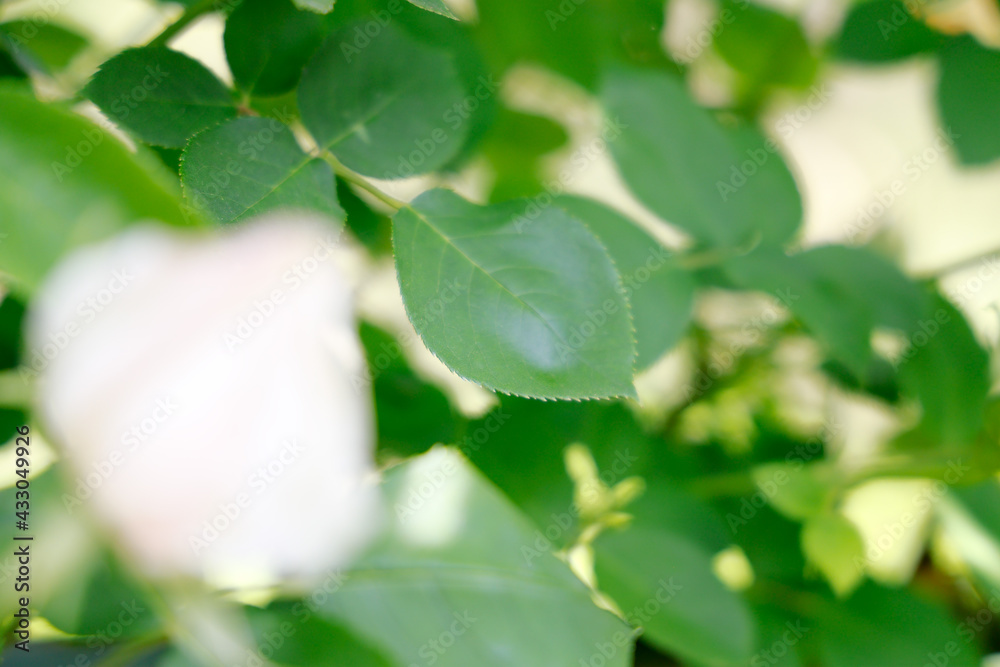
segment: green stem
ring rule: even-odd
[[[396,199],[381,191],[359,175],[346,167],[335,158],[329,151],[324,149],[320,154],[323,159],[330,164],[336,174],[344,180],[353,185],[367,192],[388,206],[397,211],[409,205]]]
[[[217,0],[202,0],[187,8],[177,21],[165,28],[162,32],[149,42],[148,46],[166,46],[169,40],[184,30],[195,20],[205,14],[209,13],[215,9]]]

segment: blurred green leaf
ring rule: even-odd
[[[945,37],[931,29],[921,20],[911,14],[902,0],[866,0],[851,7],[836,43],[835,54],[842,59],[863,62],[887,62],[938,50],[945,42]]]
[[[725,587],[713,573],[710,554],[689,541],[665,531],[633,526],[622,531],[602,535],[595,544],[595,566],[599,589],[613,598],[629,622],[644,629],[643,638],[662,650],[703,665],[743,665],[750,657],[756,641],[754,623],[747,607],[739,596]]]
[[[490,207],[478,207],[445,190],[431,190],[398,212],[394,219],[394,243],[399,281],[408,315],[427,347],[458,374],[496,390],[530,397],[585,398],[633,395],[632,379],[635,351],[628,308],[616,269],[602,246],[581,222],[555,207],[548,207],[529,218],[531,201],[514,201]],[[429,270],[429,258],[434,258],[436,270]]]
[[[983,425],[984,411],[991,384],[989,369],[989,355],[980,345],[962,313],[943,297],[935,294],[933,301],[933,315],[920,321],[920,327],[907,338],[897,366],[901,385],[905,391],[919,398],[923,411],[920,431],[935,447],[942,448],[948,445],[967,445],[972,444]]]
[[[800,461],[768,463],[755,467],[752,472],[755,484],[768,500],[770,504],[787,517],[800,520],[806,520],[819,515],[828,508],[831,498],[831,485],[834,480],[831,469],[823,462],[804,464]]]
[[[0,24],[0,39],[5,41],[9,50],[35,69],[47,72],[56,72],[65,68],[73,58],[88,45],[87,39],[68,29],[50,22],[42,23],[35,21],[21,19]]]
[[[345,213],[338,203],[333,171],[329,164],[303,153],[290,129],[275,119],[255,118],[239,118],[200,132],[191,139],[183,153],[181,171],[185,197],[197,208],[205,211],[221,223],[236,222],[263,212],[280,209],[295,209],[319,212],[341,222]]]
[[[943,127],[961,162],[970,165],[980,165],[990,163],[1000,155],[1000,129],[997,125],[995,111],[1000,105],[1000,51],[985,47],[970,34],[953,40],[940,51],[940,74],[937,99]]]
[[[828,346],[833,356],[858,375],[864,373],[871,360],[870,336],[875,327],[886,327],[909,334],[931,315],[926,298],[918,286],[903,275],[894,265],[866,249],[830,245],[789,256],[766,247],[726,262],[724,269],[736,286],[766,292],[775,297],[809,328],[811,332]]]
[[[877,665],[881,667],[910,667],[935,663],[955,667],[975,667],[980,664],[978,650],[960,631],[959,625],[941,605],[927,601],[906,589],[886,589],[870,583],[862,587],[850,598],[837,604],[825,604],[817,620],[817,632],[824,667],[857,667],[861,665]]]
[[[787,217],[787,212],[797,210],[797,190],[789,188],[774,143],[748,150],[750,136],[729,134],[703,109],[694,102],[678,79],[658,72],[619,67],[610,70],[605,78],[601,95],[609,121],[620,128],[620,136],[609,139],[608,144],[628,187],[648,206],[666,221],[683,229],[704,244],[739,247],[759,238],[768,243],[780,243],[788,240],[800,220]],[[775,218],[772,209],[783,212]],[[766,175],[757,174],[763,168]]]
[[[617,212],[593,200],[572,196],[555,197],[555,204],[586,225],[606,247],[622,278],[631,309],[637,345],[636,369],[641,370],[651,365],[683,339],[691,322],[696,285],[693,276],[671,261],[673,253],[635,223]]]
[[[250,94],[260,96],[274,96],[295,89],[305,65],[322,41],[325,33],[323,17],[312,11],[298,10],[290,0],[243,0],[226,21],[224,40],[227,60],[238,88]]]
[[[808,561],[817,568],[829,584],[838,597],[845,597],[855,590],[864,578],[864,571],[858,568],[857,562],[865,560],[864,543],[856,527],[840,514],[826,513],[808,519],[803,526],[802,537],[802,549]]]
[[[312,607],[302,601],[277,601],[262,609],[250,607],[246,609],[258,651],[271,662],[286,667],[326,667],[332,664],[354,667],[392,667],[392,663],[376,649],[363,642],[339,625],[317,616]]]
[[[363,174],[380,178],[400,178],[435,170],[448,163],[461,149],[469,129],[455,113],[453,106],[464,102],[465,92],[453,61],[446,53],[417,41],[390,23],[380,27],[377,36],[371,38],[363,31],[368,24],[354,23],[330,36],[306,68],[299,87],[298,99],[302,120],[322,148],[328,149],[345,165]]]
[[[714,47],[727,63],[746,78],[746,84],[751,90],[770,85],[805,87],[812,83],[817,67],[817,59],[812,53],[801,27],[797,21],[774,10],[745,0],[726,0],[722,6],[722,20],[726,23],[720,29],[714,40]],[[733,18],[725,22],[726,12]]]
[[[59,256],[72,247],[106,237],[130,222],[143,219],[155,219],[174,224],[184,224],[185,218],[166,171],[147,151],[132,153],[102,129],[79,116],[39,102],[24,94],[0,87],[0,169],[7,175],[0,187],[0,207],[4,212],[4,237],[0,242],[0,268],[23,291],[33,289]]]
[[[632,641],[630,629],[615,616],[593,605],[588,589],[551,553],[528,559],[523,552],[537,541],[535,527],[453,450],[439,448],[387,472],[385,490],[391,512],[385,537],[368,555],[343,574],[343,581],[322,610],[357,633],[359,637],[385,649],[396,665],[436,663],[439,667],[508,667],[512,665],[544,665],[554,667],[577,667],[605,649],[603,664],[612,667],[631,665]]]
[[[0,370],[5,370],[17,367],[21,355],[22,339],[22,329],[25,313],[25,304],[14,295],[5,295],[0,303]]]
[[[83,92],[111,119],[146,143],[173,148],[182,148],[189,137],[201,130],[237,116],[231,92],[202,64],[179,52],[163,47],[145,47],[125,50],[103,64]]]

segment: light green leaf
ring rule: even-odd
[[[764,242],[777,244],[788,240],[800,220],[788,218],[788,212],[798,210],[797,191],[787,183],[788,177],[774,143],[759,140],[760,146],[750,148],[745,137],[736,137],[723,129],[710,114],[695,103],[677,78],[657,71],[617,67],[608,71],[603,82],[601,96],[609,120],[622,127],[621,136],[608,142],[612,153],[628,186],[648,206],[665,220],[683,229],[702,243],[720,246],[742,246],[760,237]],[[776,207],[781,213],[776,217],[771,210]]]
[[[556,206],[540,209],[534,203],[521,199],[489,207],[476,206],[445,190],[431,190],[395,215],[393,240],[400,286],[409,317],[429,349],[458,374],[498,391],[532,397],[563,398],[590,398],[634,395],[632,384],[635,350],[628,307],[617,272],[603,247],[583,224]]]
[[[453,19],[458,20],[458,18],[442,0],[408,0],[411,4],[431,12]]]
[[[820,462],[805,465],[800,462],[772,462],[759,465],[753,468],[752,475],[755,484],[771,505],[784,515],[802,521],[818,515],[827,509],[831,500],[831,488],[834,481],[834,472],[827,464]]]
[[[711,554],[687,539],[666,531],[642,526],[633,526],[620,532],[602,535],[595,543],[595,566],[599,589],[613,598],[630,623],[644,629],[643,638],[661,650],[699,664],[717,666],[745,664],[753,651],[755,640],[755,627],[747,606],[739,596],[725,587],[712,571]]]
[[[623,280],[631,308],[637,343],[637,369],[646,368],[679,342],[686,332],[691,320],[696,284],[691,274],[671,263],[672,252],[628,218],[592,200],[570,196],[556,197],[556,204],[587,225],[606,247]]]
[[[208,212],[219,222],[230,223],[267,211],[284,208],[315,211],[342,221],[344,214],[337,200],[335,180],[331,167],[323,161],[306,155],[298,145],[290,129],[276,120],[264,118],[240,118],[206,130],[192,138],[182,156],[181,174],[185,196],[196,208]]]
[[[143,219],[156,219],[175,224],[184,224],[185,217],[166,171],[145,149],[133,155],[112,136],[82,117],[39,102],[28,95],[0,88],[0,171],[6,175],[0,184],[0,209],[3,213],[3,237],[0,241],[0,270],[22,290],[31,290],[63,253],[78,245],[98,240],[114,233],[127,223]]]
[[[414,39],[392,24],[385,25],[374,39],[364,35],[361,24],[351,24],[329,38],[306,68],[299,87],[298,99],[302,120],[321,147],[328,149],[345,165],[365,175],[387,179],[400,178],[436,170],[449,162],[461,149],[469,128],[455,111],[455,105],[463,101],[465,92],[455,66],[449,55]],[[359,42],[358,34],[366,38]]]
[[[864,542],[854,525],[840,514],[826,513],[810,519],[804,524],[802,534],[802,550],[808,561],[817,568],[839,597],[845,597],[855,590],[864,578],[864,571],[856,564],[864,561]]]
[[[611,667],[631,666],[632,634],[622,620],[595,606],[586,587],[572,574],[567,565],[550,554],[530,558],[525,555],[537,541],[538,530],[454,450],[439,448],[388,471],[385,483],[389,526],[381,543],[343,576],[338,589],[321,610],[385,652],[399,665],[434,663],[438,667],[509,667],[513,665],[544,665],[548,667],[577,667],[607,649],[602,664]]]
[[[298,83],[303,67],[323,40],[325,20],[315,12],[297,10],[290,0],[244,0],[232,13],[226,21],[224,40],[227,60],[238,88],[256,96],[276,96],[292,90]]]
[[[110,118],[146,143],[173,148],[182,148],[189,137],[200,131],[237,115],[231,92],[203,65],[183,54],[164,47],[143,47],[124,51],[103,64],[83,92]]]

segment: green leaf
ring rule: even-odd
[[[755,627],[747,606],[739,596],[725,587],[712,571],[710,553],[686,539],[668,532],[643,526],[633,526],[620,532],[602,535],[595,543],[595,567],[599,589],[613,598],[630,623],[644,629],[643,639],[656,647],[683,659],[714,666],[745,664],[754,649]]]
[[[319,617],[307,601],[276,601],[263,610],[249,606],[246,610],[255,642],[262,655],[266,655],[270,662],[289,667],[326,667],[333,664],[355,667],[392,667],[392,663],[376,649],[360,640],[341,626]]]
[[[435,170],[448,163],[462,147],[469,129],[453,109],[465,99],[465,91],[453,62],[447,54],[414,39],[389,23],[373,38],[364,34],[362,23],[354,23],[331,36],[307,66],[299,86],[298,99],[302,121],[321,147],[329,150],[348,167],[365,175],[389,179],[406,177]]]
[[[133,155],[118,141],[84,118],[37,101],[28,95],[0,88],[0,169],[6,176],[0,184],[0,205],[4,218],[3,237],[0,241],[0,269],[23,290],[31,290],[61,255],[70,248],[106,237],[130,222],[145,219],[157,219],[168,223],[184,224],[185,218],[167,172],[146,150]]]
[[[433,663],[439,667],[508,667],[512,665],[544,665],[548,667],[575,667],[607,649],[603,664],[609,667],[631,666],[632,637],[628,627],[612,614],[593,605],[588,589],[552,554],[528,559],[523,551],[536,541],[536,528],[454,450],[439,448],[388,471],[384,487],[391,514],[383,541],[344,575],[339,587],[323,607],[324,612],[391,656],[394,665]]]
[[[808,561],[820,571],[838,597],[845,597],[855,590],[862,581],[865,572],[857,566],[857,562],[863,562],[865,557],[864,543],[856,527],[842,515],[831,513],[826,513],[810,519],[804,524],[802,534],[802,549]]]
[[[238,88],[250,94],[260,96],[273,96],[283,94],[295,88],[306,63],[319,46],[325,34],[323,18],[315,12],[297,10],[290,0],[244,0],[232,13],[226,21],[224,40],[227,60]]]
[[[201,130],[237,116],[231,92],[203,65],[187,56],[164,47],[145,47],[126,50],[104,63],[83,91],[110,118],[146,143],[173,148],[182,148],[189,137]]]
[[[828,508],[831,498],[831,470],[825,463],[821,462],[803,465],[800,461],[786,462],[771,462],[753,468],[752,474],[755,484],[767,499],[769,503],[785,516],[800,520],[806,520],[818,515]]]
[[[556,205],[564,209],[572,216],[584,222],[606,247],[623,280],[631,308],[637,344],[637,370],[646,368],[675,346],[684,336],[691,322],[696,284],[690,273],[671,264],[672,252],[628,218],[592,200],[579,197],[561,196],[555,199]]]
[[[7,294],[0,303],[0,370],[7,370],[18,367],[23,342],[22,329],[26,309],[24,303],[13,295]]]
[[[458,20],[458,18],[442,0],[407,0],[413,5],[448,18]]]
[[[811,83],[817,68],[817,59],[812,54],[808,43],[798,22],[774,10],[742,0],[729,0],[723,3],[723,12],[729,11],[734,18],[719,31],[714,40],[714,47],[728,64],[744,75],[751,90],[768,85],[780,85],[804,87]]]
[[[930,664],[946,664],[950,667],[975,667],[980,664],[977,650],[966,638],[959,623],[951,617],[942,605],[929,602],[904,589],[888,589],[868,583],[847,600],[835,605],[830,604],[823,607],[823,612],[816,620],[816,630],[820,644],[823,665],[827,667],[857,667],[861,665],[877,665],[881,667],[911,667]]]
[[[870,337],[874,327],[887,327],[906,333],[914,330],[929,313],[926,297],[919,288],[888,261],[865,249],[831,245],[788,256],[774,249],[764,248],[726,262],[724,269],[737,287],[767,292],[779,299],[815,336],[828,345],[833,355],[858,375],[864,374],[871,358]]]
[[[933,314],[920,321],[919,327],[909,335],[897,365],[901,386],[920,399],[923,415],[920,429],[938,449],[946,445],[970,445],[983,426],[985,405],[990,389],[989,355],[980,345],[962,313],[941,296],[934,295]]]
[[[870,0],[853,6],[848,14],[836,43],[836,55],[842,59],[863,62],[887,62],[938,50],[946,39],[908,11],[905,3],[900,0]]]
[[[0,39],[6,43],[10,51],[35,69],[47,72],[54,72],[64,69],[74,57],[88,45],[87,40],[75,32],[50,22],[44,23],[28,20],[15,20],[0,24]]]
[[[436,443],[453,443],[457,431],[458,421],[446,396],[437,388],[421,380],[409,367],[404,357],[404,350],[406,339],[397,340],[382,330],[363,322],[360,329],[360,339],[365,349],[369,373],[354,383],[359,389],[367,391],[371,387],[374,391],[379,449],[397,457],[422,453]]]
[[[679,79],[663,73],[618,67],[610,70],[605,78],[601,95],[609,120],[621,127],[621,136],[608,142],[625,181],[638,198],[666,221],[681,228],[706,245],[741,246],[749,243],[759,236],[764,242],[777,244],[788,240],[799,220],[789,221],[787,212],[796,210],[798,195],[794,188],[789,189],[774,142],[748,150],[748,136],[737,137],[726,131],[703,109],[692,100]],[[776,217],[771,214],[772,207],[782,212]],[[763,164],[768,175],[758,174]]]
[[[229,224],[266,211],[281,209],[298,209],[318,212],[342,222],[345,215],[338,202],[333,172],[329,164],[303,153],[290,129],[275,119],[259,118],[239,118],[206,130],[194,136],[183,153],[181,173],[185,196],[196,208],[207,212],[220,222]]]
[[[996,109],[1000,107],[1000,51],[985,47],[972,36],[965,36],[953,40],[940,52],[940,72],[937,100],[945,132],[954,143],[954,148],[961,162],[972,165],[987,164],[1000,156],[1000,129],[996,122]]]
[[[557,207],[540,208],[524,199],[487,207],[476,206],[443,189],[425,193],[394,216],[394,245],[399,282],[408,316],[429,349],[459,375],[498,391],[532,397],[563,398],[591,398],[634,395],[632,381],[635,352],[628,305],[616,269],[601,244],[582,223]]]

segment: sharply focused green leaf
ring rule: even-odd
[[[706,665],[743,665],[749,659],[755,644],[754,622],[743,600],[735,593],[727,589],[711,570],[711,554],[686,539],[665,531],[634,525],[622,531],[601,536],[595,544],[595,566],[599,589],[613,598],[631,624],[644,629],[643,638],[658,648],[687,660]]]
[[[99,127],[76,115],[37,101],[24,94],[0,88],[0,169],[6,176],[0,184],[0,208],[3,212],[2,238],[0,242],[0,270],[23,290],[31,290],[63,252],[80,244],[93,241],[111,234],[128,222],[151,218],[175,224],[185,221],[178,199],[169,184],[167,172],[145,151],[133,154]]]
[[[606,247],[622,278],[631,308],[637,343],[637,369],[647,368],[682,339],[690,323],[694,304],[695,282],[691,274],[672,263],[671,254],[661,243],[626,217],[592,200],[579,197],[561,196],[556,199],[556,204],[574,217],[584,222]]]
[[[545,665],[551,667],[578,667],[607,644],[614,652],[604,655],[607,667],[625,667],[631,664],[632,638],[627,626],[610,613],[595,606],[586,587],[551,553],[528,559],[523,552],[537,541],[536,528],[454,450],[440,448],[388,471],[385,488],[390,515],[385,537],[370,553],[343,574],[343,582],[324,607],[325,612],[389,654],[396,665],[433,663],[441,667],[508,667],[512,665]]]
[[[997,124],[995,111],[1000,105],[1000,51],[984,46],[970,34],[951,41],[940,53],[940,74],[937,99],[945,136],[952,143],[961,162],[971,165],[987,164],[1000,157],[1000,128]]]
[[[445,190],[433,190],[422,195],[394,217],[394,244],[399,282],[409,317],[428,348],[458,374],[499,391],[533,397],[586,398],[633,395],[632,380],[635,352],[628,306],[615,267],[598,240],[578,220],[553,205],[530,217],[532,203],[523,200],[487,207],[476,206]]]
[[[338,202],[333,172],[328,163],[303,153],[290,129],[276,120],[263,118],[240,118],[206,130],[194,136],[183,153],[181,172],[185,196],[197,209],[204,210],[221,223],[235,222],[266,211],[280,209],[297,209],[320,212],[342,222],[345,215]]]
[[[797,191],[789,189],[779,167],[766,167],[767,176],[757,174],[768,163],[782,160],[773,143],[766,148],[750,149],[747,137],[735,138],[692,100],[679,79],[659,72],[620,68],[609,70],[603,85],[601,96],[609,119],[622,127],[621,136],[608,142],[612,153],[628,186],[648,206],[665,220],[683,229],[703,244],[741,247],[759,238],[768,243],[780,243],[788,240],[798,222],[789,220],[787,212],[796,210]],[[776,216],[771,212],[774,207],[781,212]]]
[[[238,88],[256,96],[273,96],[288,92],[296,86],[306,63],[319,46],[324,36],[324,19],[315,12],[297,9],[290,0],[243,0],[226,21],[224,37],[227,60]]]
[[[462,147],[468,132],[468,124],[451,122],[453,107],[463,101],[465,93],[454,63],[446,53],[417,41],[390,23],[381,28],[374,39],[364,33],[362,24],[351,24],[331,36],[307,66],[299,86],[298,99],[302,120],[322,148],[328,149],[345,165],[365,175],[389,179],[406,177],[435,170],[448,163]]]
[[[183,54],[164,47],[145,47],[125,50],[103,64],[83,91],[107,116],[145,142],[165,147],[182,148],[189,137],[200,131],[237,115],[231,92],[203,65]]]

